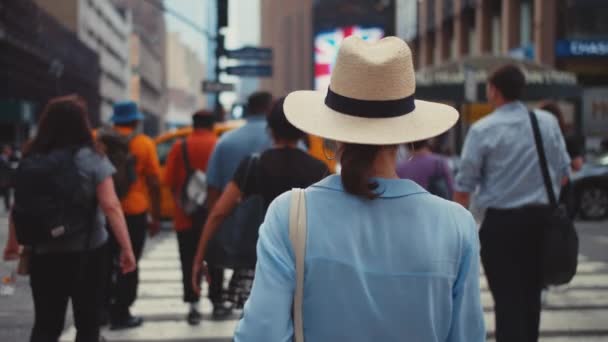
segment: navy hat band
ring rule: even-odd
[[[329,89],[324,103],[330,108],[341,113],[353,116],[367,118],[388,118],[402,116],[410,113],[415,110],[415,98],[414,94],[404,98],[393,100],[361,100],[348,97],[338,94]]]

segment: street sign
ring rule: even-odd
[[[269,61],[273,59],[273,52],[271,48],[247,47],[242,48],[233,50],[226,50],[225,53],[226,57],[232,59],[246,60],[265,61]]]
[[[226,74],[227,73],[230,75],[245,77],[272,77],[272,65],[241,65],[239,66],[225,67]]]
[[[212,81],[204,80],[202,84],[202,88],[204,93],[212,93],[225,92],[234,91],[235,87],[235,85],[231,83],[224,83],[216,81]]]

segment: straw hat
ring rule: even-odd
[[[449,106],[437,103],[415,100],[415,72],[413,66],[411,50],[403,40],[395,37],[387,37],[375,43],[369,43],[357,37],[351,36],[342,42],[332,74],[330,86],[327,91],[296,91],[289,94],[283,104],[287,119],[296,127],[306,132],[339,142],[378,145],[387,145],[404,143],[428,139],[445,132],[457,122],[459,115],[455,109]]]

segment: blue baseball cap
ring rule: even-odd
[[[144,119],[144,115],[139,111],[136,103],[132,101],[124,101],[122,102],[118,102],[113,105],[113,114],[111,118],[111,121],[116,124],[123,124],[132,122],[136,121],[140,121]]]

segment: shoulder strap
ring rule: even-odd
[[[294,342],[304,342],[303,329],[303,313],[302,309],[303,299],[304,275],[304,260],[306,247],[307,227],[306,202],[304,190],[300,189],[293,189],[291,199],[289,226],[289,234],[295,257],[296,279],[296,285],[293,306],[294,338]]]
[[[183,139],[182,142],[181,151],[182,149],[182,157],[187,174],[193,173],[192,172],[193,170],[192,169],[189,158],[187,148],[187,139]]]
[[[539,127],[538,121],[536,115],[530,110],[529,114],[534,134],[535,142],[540,164],[540,166],[548,198],[551,206],[557,206],[557,202],[555,193],[552,185],[550,176],[541,133]]]
[[[252,173],[254,177],[255,176],[257,175],[257,171],[259,164],[260,159],[260,155],[256,153],[251,155],[247,164],[246,172],[245,173],[245,177],[243,181],[243,187],[242,192],[245,193],[245,190],[246,192],[251,181]],[[257,181],[257,176],[256,179]]]

